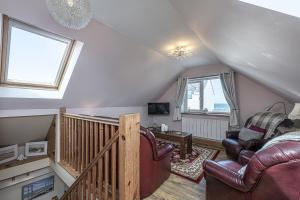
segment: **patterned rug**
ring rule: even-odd
[[[171,171],[172,173],[180,176],[195,182],[198,184],[203,177],[203,172],[202,165],[205,159],[206,160],[214,160],[217,156],[219,152],[218,150],[211,149],[204,147],[199,146],[197,145],[193,145],[193,150],[191,154],[186,154],[186,159],[182,160],[181,158],[180,160],[180,145],[172,142],[159,139],[157,139],[157,144],[158,148],[163,145],[167,143],[171,143],[175,148],[176,149],[172,152],[171,159]]]

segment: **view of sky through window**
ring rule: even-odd
[[[24,83],[42,84],[47,85],[55,85],[55,84],[65,52],[68,46],[68,43],[64,42],[24,30],[17,27],[12,26],[10,32],[8,68],[7,75],[7,80],[10,81]]]
[[[298,0],[240,0],[240,1],[254,5],[272,10],[296,17],[300,17],[300,1]]]
[[[223,112],[225,113],[230,111],[229,106],[225,98],[220,80],[219,78],[214,78],[210,79],[205,79],[194,82],[188,83],[187,92],[186,99],[187,97],[187,109],[190,111],[198,111],[219,112]]]

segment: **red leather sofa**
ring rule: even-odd
[[[222,161],[218,162],[210,161],[206,161],[203,166],[206,183],[206,200],[272,200],[300,200],[300,142],[290,141],[286,142],[281,142],[261,151],[256,152],[252,157],[248,163],[244,174],[238,173],[242,166],[242,165],[234,161]]]
[[[150,195],[166,180],[167,180],[170,175],[171,169],[170,158],[171,154],[174,149],[173,145],[167,144],[157,149],[155,137],[152,132],[145,128],[141,127],[140,136],[140,195],[142,199]]]

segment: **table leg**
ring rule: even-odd
[[[189,137],[187,143],[187,153],[190,154],[192,153],[192,137]]]
[[[185,159],[186,155],[186,151],[185,142],[183,141],[184,142],[180,142],[180,159]]]

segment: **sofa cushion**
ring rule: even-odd
[[[263,132],[261,132],[247,128],[243,127],[240,132],[239,135],[239,141],[241,144],[241,145],[245,147],[248,146],[248,142],[250,141],[257,140],[261,140],[264,136],[265,133]]]

